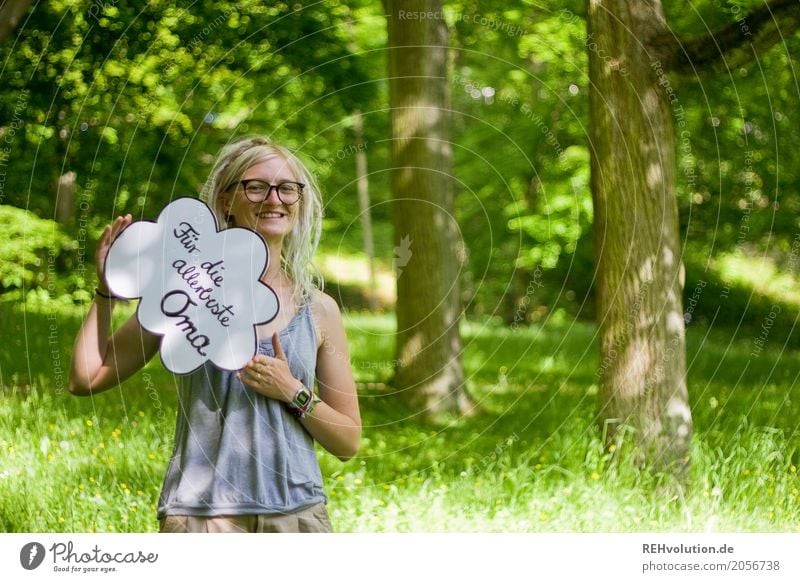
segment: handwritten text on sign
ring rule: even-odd
[[[257,342],[254,326],[272,320],[278,312],[278,298],[271,289],[259,281],[268,264],[268,249],[259,235],[246,229],[234,228],[218,231],[215,218],[205,203],[189,198],[180,198],[166,206],[155,223],[145,221],[132,224],[113,243],[106,260],[106,280],[113,294],[126,298],[141,298],[137,314],[140,324],[149,331],[162,336],[161,358],[167,368],[178,375],[190,372],[209,360],[222,369],[233,370],[242,368],[256,352]]]

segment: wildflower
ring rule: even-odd
[[[597,472],[593,472],[591,475],[591,479],[596,480],[600,478],[600,476]]]
[[[797,467],[794,465],[793,464],[790,468],[790,472],[795,473],[797,472]]]
[[[749,469],[744,468],[746,469],[743,470],[743,474],[746,476],[750,474],[750,473]]]
[[[59,524],[60,523],[64,523],[65,521],[65,519],[64,518],[60,516],[58,519]]]
[[[344,476],[343,475],[340,475],[337,477],[337,481],[342,481],[344,480]]]
[[[87,419],[86,422],[87,427],[92,427],[93,425],[93,421],[91,419]]]
[[[354,484],[358,485],[362,484],[362,480],[357,478],[357,479],[354,480]]]

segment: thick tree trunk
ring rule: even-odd
[[[589,0],[588,23],[589,39],[591,142],[591,183],[594,207],[594,234],[598,273],[597,294],[601,341],[600,369],[601,419],[612,436],[622,424],[632,427],[641,459],[659,468],[687,462],[692,426],[686,383],[684,323],[681,295],[681,254],[676,196],[676,142],[671,111],[675,100],[659,62],[651,62],[648,46],[666,27],[660,1]]]
[[[394,388],[407,394],[414,405],[423,407],[427,413],[464,412],[469,408],[460,356],[462,345],[459,329],[461,311],[458,282],[460,262],[457,250],[458,231],[453,212],[452,151],[449,139],[447,68],[448,33],[442,14],[441,0],[386,1],[389,35],[389,60],[392,137],[392,166],[393,216],[397,259],[397,340]]]

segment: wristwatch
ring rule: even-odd
[[[311,413],[317,404],[321,401],[314,393],[311,389],[307,387],[302,382],[292,401],[288,403],[288,408],[291,413],[299,419],[305,418],[309,414]]]
[[[300,387],[296,393],[293,399],[289,404],[290,408],[298,409],[302,410],[308,405],[309,401],[313,399],[313,392],[308,388],[301,382]]]

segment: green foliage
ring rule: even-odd
[[[0,293],[22,288],[33,289],[39,288],[55,292],[63,291],[65,282],[58,279],[64,272],[76,267],[78,263],[78,242],[70,237],[53,221],[39,218],[33,213],[10,206],[0,204],[0,232],[4,233],[0,241]]]
[[[381,268],[391,271],[394,247],[391,218],[386,68],[386,21],[379,3],[331,1],[309,7],[280,2],[149,2],[144,8],[85,0],[60,0],[36,5],[13,39],[0,47],[0,133],[3,137],[0,201],[48,218],[55,215],[56,180],[69,170],[77,173],[76,211],[69,232],[82,228],[95,233],[114,215],[125,212],[150,220],[175,196],[197,194],[221,145],[241,135],[260,131],[294,147],[320,176],[326,212],[324,253],[349,255],[363,253],[354,153],[360,149],[367,154],[376,252]],[[464,243],[462,278],[464,305],[467,313],[520,323],[540,321],[558,310],[588,318],[593,316],[592,212],[589,177],[587,46],[584,2],[516,2],[457,0],[444,7],[451,40],[450,92],[457,218]],[[709,280],[717,275],[708,262],[719,254],[767,256],[779,266],[790,262],[800,206],[800,137],[792,121],[799,102],[793,75],[800,52],[800,35],[795,33],[751,63],[731,63],[731,70],[668,79],[678,100],[672,104],[678,138],[678,198],[689,276]],[[671,31],[684,38],[733,22],[760,3],[749,0],[731,4],[664,2]],[[734,285],[727,306],[705,301],[696,308],[696,317],[737,326],[741,313],[728,306],[747,306],[753,324],[768,314],[759,307],[773,298],[751,298],[750,287]],[[355,136],[353,114],[358,108],[364,117],[364,137]]]

